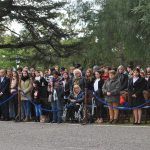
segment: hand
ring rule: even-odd
[[[1,92],[0,95],[1,96],[4,94]]]
[[[134,94],[133,93],[132,97],[136,98],[136,95]]]
[[[77,101],[73,99],[69,100],[74,103],[75,102]]]
[[[110,96],[111,94],[111,92],[107,92],[107,96]]]

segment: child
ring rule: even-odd
[[[36,117],[35,121],[38,122],[40,121],[40,116],[42,115],[41,112],[41,106],[40,93],[40,89],[41,91],[40,86],[40,82],[36,80],[33,82],[32,97],[33,102],[35,105],[35,113]]]

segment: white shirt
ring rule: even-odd
[[[4,78],[5,77],[1,77],[1,84],[3,82]]]
[[[133,84],[140,78],[138,77],[133,77]]]
[[[40,77],[35,77],[35,81],[36,80],[40,82],[41,77],[39,76]]]
[[[94,83],[94,91],[97,91],[98,89],[98,83],[100,80],[101,79],[96,79]]]

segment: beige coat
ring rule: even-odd
[[[31,95],[32,85],[32,81],[29,79],[24,82],[22,79],[20,82],[20,88],[23,92],[24,94],[21,94],[21,100],[31,100]],[[25,94],[26,96],[23,95]]]

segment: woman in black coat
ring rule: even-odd
[[[97,96],[101,98],[103,98],[103,94],[102,89],[104,82],[104,80],[102,78],[102,73],[104,72],[100,71],[96,71],[95,74],[95,78],[96,78],[93,85],[94,87],[94,91]],[[104,105],[100,102],[96,100],[96,119],[97,117],[96,123],[101,124],[99,123],[103,123],[104,111]]]
[[[140,76],[140,71],[139,69],[135,69],[133,72],[133,76],[129,81],[128,89],[129,95],[129,97],[131,104],[132,107],[136,107],[141,105],[145,103],[144,97],[143,95],[143,91],[147,89],[147,81],[143,78]],[[142,109],[140,108],[137,108],[133,109],[134,120],[134,124],[139,124],[141,123]]]
[[[68,100],[69,95],[70,95],[72,84],[72,82],[69,77],[69,73],[65,71],[63,74],[63,82],[62,80],[63,86],[63,90],[64,100],[65,104]]]

